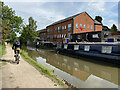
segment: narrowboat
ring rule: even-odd
[[[89,57],[92,58],[96,58],[95,60],[99,59],[101,60],[103,59],[107,61],[115,61],[116,63],[120,63],[120,42],[77,42],[79,43],[75,42],[70,42],[67,44],[61,44],[57,45],[57,51],[59,51],[59,53],[65,53],[75,55],[77,56],[89,58]]]

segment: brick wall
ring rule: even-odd
[[[50,31],[49,35],[47,32],[47,37],[50,37],[50,40],[47,41],[54,42],[59,42],[57,43],[62,42],[63,38],[68,38],[68,33],[71,34],[73,33],[73,20],[71,20],[61,23],[55,25],[49,26],[46,28],[48,33]],[[71,30],[68,30],[68,24],[71,24]],[[60,32],[58,32],[58,27],[60,27]],[[53,39],[54,35],[56,35],[56,39]],[[61,28],[64,27],[64,29]],[[66,25],[66,30],[65,28]]]
[[[91,17],[90,19],[89,15],[85,12],[80,15],[74,18],[74,34],[79,33],[83,33],[90,32],[94,31],[94,21]],[[80,29],[80,24],[82,24],[82,26],[83,30]],[[78,28],[76,28],[76,24],[78,24]],[[84,25],[86,25],[86,28],[84,28]],[[91,24],[93,28],[91,30]]]
[[[95,31],[102,31],[102,25],[95,25]]]
[[[64,22],[55,24],[53,25],[51,25],[46,28],[47,30],[47,38],[51,38],[48,40],[47,41],[59,43],[60,42],[62,42],[63,38],[68,38],[71,36],[68,34],[78,34],[83,33],[92,32],[95,30],[93,29],[97,29],[94,31],[102,31],[102,25],[95,25],[94,27],[94,20],[85,12],[83,12],[83,13],[79,15],[74,18]],[[71,24],[71,30],[69,30],[68,25]],[[81,25],[82,29],[81,31],[80,27],[80,23],[82,26]],[[60,29],[60,31],[58,31],[58,26]],[[64,28],[65,29],[62,29],[62,25]],[[78,27],[76,25],[77,23]],[[53,37],[57,36],[56,37],[56,38]],[[66,25],[66,30],[65,28]]]

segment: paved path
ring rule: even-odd
[[[11,45],[6,45],[6,53],[2,58],[2,60],[6,60],[7,61],[7,65],[4,65],[2,71],[2,88],[61,88],[61,86],[57,85],[56,87],[55,83],[48,78],[43,75],[41,75],[39,71],[38,71],[32,66],[21,58],[20,64],[12,63],[14,60],[14,53],[10,46]]]

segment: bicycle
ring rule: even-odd
[[[19,64],[20,58],[20,48],[17,48],[16,50],[15,61],[18,65]]]

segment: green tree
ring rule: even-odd
[[[11,42],[14,42],[17,38],[17,37],[16,33],[12,31],[11,33],[10,31],[10,35],[9,38]]]
[[[117,29],[116,25],[114,23],[113,26],[111,28],[111,32],[113,33],[117,33],[118,32]]]
[[[38,34],[36,31],[37,27],[36,22],[32,17],[29,17],[29,21],[28,19],[29,23],[28,25],[24,25],[23,29],[21,33],[20,39],[22,43],[27,44],[27,41],[32,41],[36,40],[36,38]]]
[[[102,23],[102,19],[103,20],[101,16],[96,16],[95,19],[96,20],[101,23]]]
[[[1,22],[2,30],[2,39],[6,39],[9,38],[9,40],[11,35],[15,37],[13,38],[16,38],[16,36],[17,35],[13,35],[13,31],[14,33],[15,34],[16,32],[20,32],[20,31],[22,27],[23,19],[20,17],[15,15],[15,11],[14,10],[13,11],[11,7],[10,9],[7,5],[3,4],[5,3],[0,1],[1,6],[0,10],[1,10],[0,14],[1,12],[0,16],[1,20],[2,24]]]

